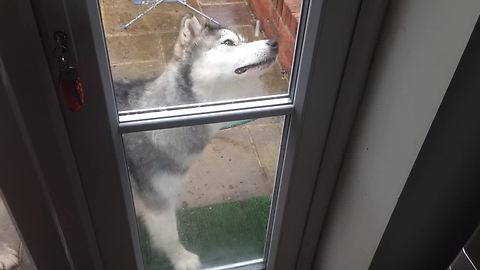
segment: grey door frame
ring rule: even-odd
[[[37,269],[101,269],[101,261],[96,245],[96,241],[83,190],[55,91],[35,17],[30,1],[20,0],[18,1],[1,1],[0,6],[0,32],[5,40],[0,43],[0,120],[2,133],[0,143],[0,188],[14,222],[19,231],[20,237],[27,248]]]

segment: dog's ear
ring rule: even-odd
[[[191,14],[186,14],[182,19],[180,26],[179,33],[178,37],[174,46],[174,54],[176,58],[182,59],[185,55],[186,52],[191,45],[195,39],[200,33],[202,30],[202,26],[196,17]]]

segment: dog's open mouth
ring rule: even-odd
[[[275,61],[276,56],[275,56],[263,60],[259,62],[243,66],[234,70],[235,73],[240,75],[241,74],[242,74],[249,70],[254,69],[262,69],[267,67]]]

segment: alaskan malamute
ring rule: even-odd
[[[252,82],[258,79],[261,73],[275,61],[278,51],[278,43],[273,40],[262,40],[246,43],[240,35],[228,29],[207,23],[203,25],[193,15],[187,15],[181,21],[180,30],[174,48],[173,57],[160,77],[147,82],[116,82],[115,87],[117,103],[120,110],[159,107],[245,97],[252,95]],[[168,257],[176,270],[195,270],[201,268],[198,256],[186,250],[179,240],[175,210],[176,198],[186,174],[192,163],[201,153],[216,130],[215,125],[200,125],[154,131],[132,133],[124,136],[125,148],[137,213],[144,221],[149,232],[154,247]]]

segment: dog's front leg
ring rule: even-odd
[[[20,258],[19,257],[18,252],[10,248],[5,244],[4,244],[0,246],[0,269],[3,270],[8,270],[13,268],[13,267],[18,265],[19,263]]]
[[[143,215],[144,220],[150,234],[153,244],[156,249],[165,253],[173,265],[175,270],[199,270],[201,265],[197,255],[190,252],[184,248],[179,239],[178,229],[177,228],[175,207],[171,206],[165,209],[149,210],[144,212]]]

